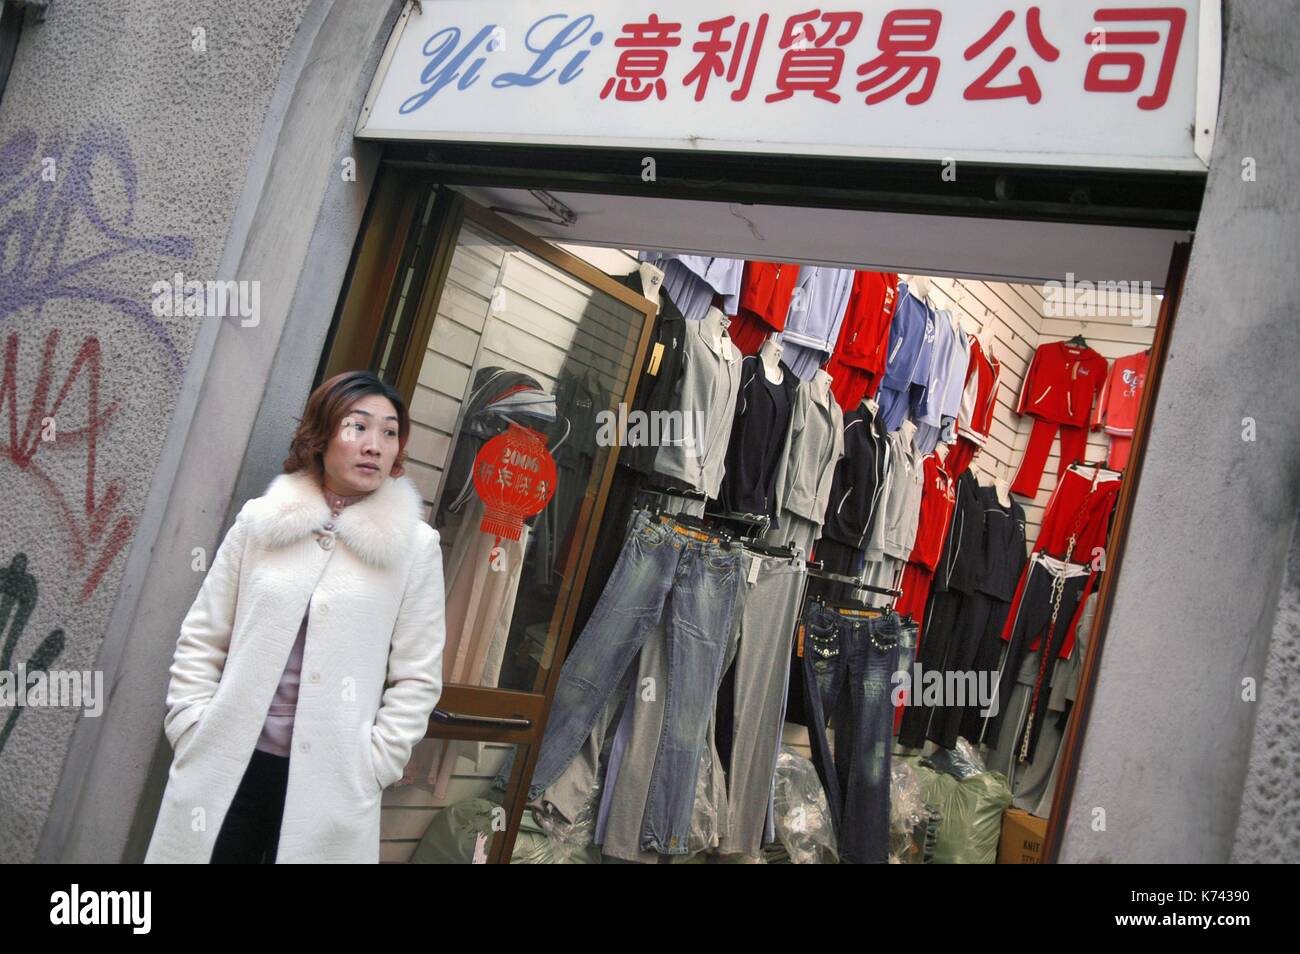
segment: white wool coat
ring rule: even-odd
[[[423,735],[441,692],[445,618],[442,564],[437,532],[421,519],[421,496],[408,478],[387,478],[380,487],[333,518],[334,532],[323,530],[332,514],[314,477],[304,473],[277,476],[263,496],[247,501],[220,547],[198,595],[183,622],[172,665],[163,726],[175,754],[145,862],[208,862],[225,816],[250,759],[304,615],[310,605],[277,863],[379,861],[381,791],[400,778],[413,746]]]

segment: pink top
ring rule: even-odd
[[[303,618],[293,647],[290,653],[255,748],[260,751],[284,757],[289,757],[309,614],[309,608]],[[343,508],[364,499],[368,494],[341,496],[323,489],[324,496],[335,519],[339,516]],[[326,525],[326,529],[333,529],[332,523]]]

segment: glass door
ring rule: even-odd
[[[589,265],[457,194],[396,173],[377,187],[321,376],[364,361],[407,396],[412,418],[406,472],[421,490],[428,518],[441,535],[447,608],[444,690],[424,740],[417,745],[403,782],[385,793],[382,858],[387,861],[498,862],[508,860],[519,826],[547,709],[567,647],[618,450],[598,441],[598,415],[631,401],[653,322],[654,305]]]

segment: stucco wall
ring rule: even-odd
[[[1293,735],[1286,734],[1297,707],[1294,630],[1282,634],[1278,663],[1268,667],[1269,647],[1300,489],[1300,321],[1300,290],[1293,257],[1300,244],[1300,201],[1294,185],[1300,172],[1300,80],[1294,56],[1300,35],[1293,2],[1251,0],[1229,4],[1223,94],[1211,171],[1142,475],[1061,858],[1073,862],[1226,862],[1236,840],[1290,847],[1289,861],[1297,861],[1294,809],[1288,837],[1268,834],[1272,813],[1260,810],[1258,794],[1292,807],[1300,796]],[[1247,778],[1251,739],[1256,723],[1259,742],[1287,738],[1287,747],[1259,753]],[[1244,790],[1252,792],[1238,834],[1237,821]],[[1243,680],[1254,680],[1257,701],[1246,700]],[[1255,179],[1243,178],[1244,159],[1254,159]]]
[[[188,278],[215,279],[234,210],[280,67],[308,0],[254,0],[55,2],[43,22],[24,28],[0,109],[0,359],[8,389],[0,405],[0,567],[29,617],[6,619],[1,667],[11,669],[43,652],[54,669],[94,669],[150,483],[203,318],[157,318],[150,309],[152,284],[181,272]],[[26,861],[33,856],[78,715],[76,708],[0,709],[0,861]],[[54,418],[54,430],[41,434],[45,417]]]

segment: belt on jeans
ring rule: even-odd
[[[669,516],[660,515],[660,522],[674,532],[700,542],[722,545],[726,540],[721,536],[712,534],[679,525]]]

